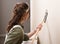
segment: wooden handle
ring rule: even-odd
[[[32,43],[30,44],[34,44],[33,43],[36,37],[37,36],[40,29],[39,28],[35,34],[34,38],[32,39]],[[43,21],[39,24],[43,24],[45,22]]]

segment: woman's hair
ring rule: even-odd
[[[7,29],[8,33],[9,32],[11,28],[15,25],[19,24],[19,21],[21,21],[21,19],[28,8],[28,5],[25,3],[19,3],[15,5],[13,12],[14,16],[13,17],[9,22]],[[23,20],[23,19],[22,18],[22,20]]]

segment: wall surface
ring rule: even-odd
[[[48,11],[48,16],[47,20],[45,24],[43,24],[43,28],[42,29],[39,33],[38,35],[40,39],[41,44],[60,44],[60,0],[31,0],[31,30],[36,28],[36,27],[42,20],[45,14],[46,8]]]

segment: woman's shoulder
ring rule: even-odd
[[[22,25],[14,25],[11,29],[10,31],[15,30],[22,30],[24,29],[20,26]]]
[[[18,28],[16,27],[22,28],[21,25],[15,25],[11,28]]]

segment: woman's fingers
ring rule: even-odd
[[[42,24],[39,24],[37,27],[37,29],[41,30],[42,26]]]

